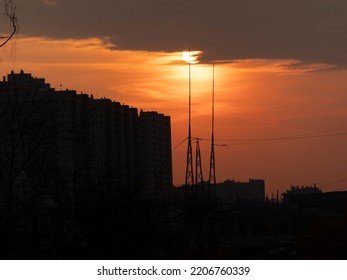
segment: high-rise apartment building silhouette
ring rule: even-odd
[[[158,199],[162,199],[163,197],[167,197],[168,191],[167,186],[172,184],[172,165],[171,152],[170,117],[154,112],[144,112],[141,110],[139,118],[139,123],[138,127],[139,135],[141,135],[139,144],[140,158],[139,162],[140,178],[141,183],[147,191],[144,195]]]
[[[74,90],[57,91],[41,78],[35,78],[24,72],[16,73],[12,71],[0,84],[0,151],[2,155],[0,162],[1,172],[7,175],[1,174],[14,185],[26,180],[45,180],[49,182],[59,177],[75,188],[96,187],[113,194],[122,189],[133,188],[139,190],[145,190],[146,195],[156,196],[158,190],[165,190],[172,186],[171,141],[170,118],[156,112],[143,112],[139,114],[137,109],[104,98],[94,99],[92,95],[84,94],[79,94]]]

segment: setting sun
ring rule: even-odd
[[[200,51],[183,51],[182,54],[183,60],[187,62],[188,63],[193,64],[197,64],[199,62],[198,59],[200,54],[201,56],[202,52]]]

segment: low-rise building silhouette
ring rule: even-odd
[[[293,200],[294,200],[298,197],[302,197],[302,195],[317,194],[318,194],[322,193],[321,189],[316,186],[316,184],[312,185],[314,186],[295,186],[291,185],[289,190],[286,190],[283,194],[282,192],[283,202],[285,203],[289,203]]]
[[[265,203],[265,181],[257,179],[249,179],[249,182],[237,182],[234,180],[227,180],[221,183],[218,183],[216,187],[217,198],[219,202],[231,204],[241,202]]]

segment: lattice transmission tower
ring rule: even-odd
[[[202,166],[202,162],[200,148],[199,138],[197,138],[196,141],[196,161],[195,186],[195,194],[198,199],[203,199],[204,195],[204,184]]]

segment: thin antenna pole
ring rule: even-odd
[[[189,58],[188,62],[189,68],[189,140],[191,137],[191,65],[190,48],[189,50]]]
[[[214,203],[215,204],[217,200],[216,195],[216,184],[215,167],[215,163],[214,142],[214,100],[215,82],[214,63],[213,66],[213,71],[212,92],[212,129],[211,144],[210,165],[209,177],[208,186],[208,191],[210,202]]]
[[[215,80],[215,74],[214,69],[215,65],[213,63],[213,75],[212,92],[212,141],[214,141],[214,114],[214,102]]]
[[[185,196],[187,200],[188,198],[188,191],[191,192],[193,187],[194,187],[194,181],[192,152],[191,137],[191,65],[190,48],[189,50],[189,58],[188,62],[189,68],[189,110],[188,131],[188,139],[187,156],[186,161],[187,159],[186,166],[185,189]]]

